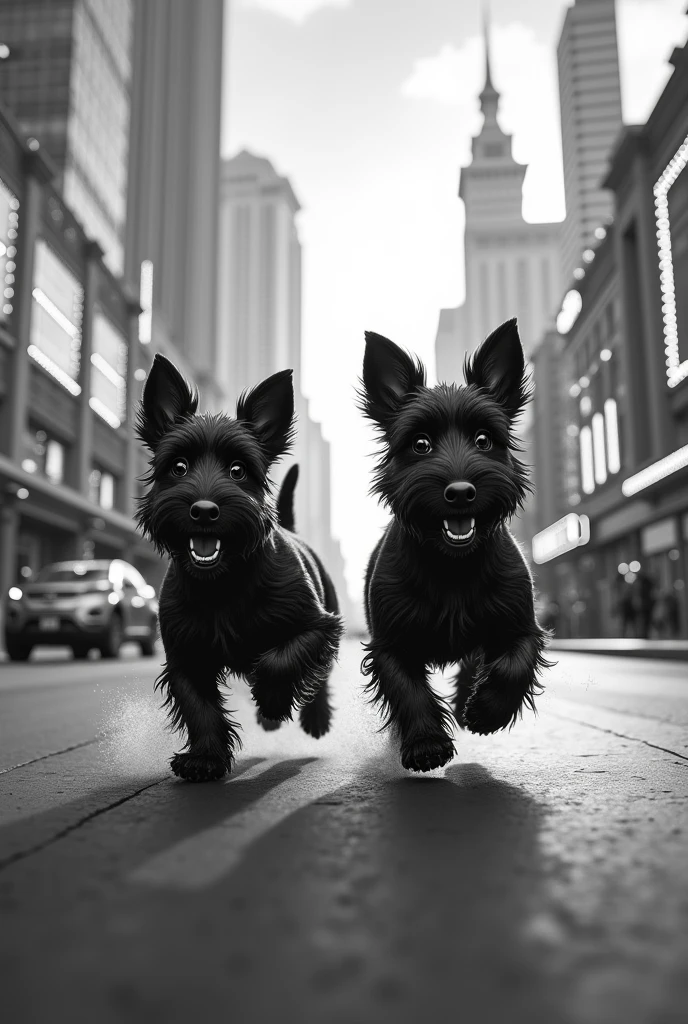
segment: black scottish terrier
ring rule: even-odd
[[[235,416],[196,414],[198,398],[169,360],[157,354],[144,387],[137,419],[137,435],[152,453],[147,481],[152,485],[138,505],[137,522],[161,552],[172,556],[160,593],[159,620],[167,662],[155,685],[164,691],[172,725],[187,732],[186,749],[171,758],[172,772],[188,781],[216,780],[232,769],[235,748],[240,745],[237,728],[225,709],[219,688],[228,672],[248,679],[262,725],[270,729],[291,718],[294,707],[300,709],[301,728],[317,739],[329,730],[331,715],[327,684],[343,630],[335,589],[317,555],[293,533],[293,494],[298,467],[291,467],[274,506],[268,474],[273,463],[288,451],[293,437],[294,402],[291,369],[277,373],[239,397]]]
[[[537,675],[548,664],[543,655],[548,635],[535,619],[532,580],[525,558],[505,524],[523,502],[529,487],[526,468],[515,456],[518,446],[513,433],[515,418],[531,397],[515,318],[498,327],[464,364],[465,387],[450,383],[427,388],[424,367],[383,336],[367,332],[360,401],[363,412],[376,424],[383,447],[372,486],[394,516],[370,558],[366,578],[366,613],[371,636],[362,670],[371,677],[367,690],[399,737],[403,767],[415,771],[428,771],[446,764],[454,754],[451,714],[447,705],[432,692],[427,679],[428,667],[459,663],[452,710],[460,726],[485,735],[514,724],[525,704],[534,710],[534,696],[542,690]]]

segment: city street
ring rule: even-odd
[[[272,734],[260,731],[242,682],[228,700],[243,724],[244,747],[231,780],[196,786],[172,778],[166,761],[175,747],[151,688],[158,660],[124,655],[119,662],[54,660],[0,666],[1,765],[0,898],[3,1009],[8,1021],[168,1022],[216,1017],[233,1021],[366,1022],[451,1020],[668,1024],[685,1020],[688,947],[688,683],[686,664],[562,653],[539,709],[509,733],[485,738],[458,733],[456,760],[426,778],[404,774],[361,695],[360,643],[348,639],[335,674],[335,730],[320,743],[301,734],[293,723]]]

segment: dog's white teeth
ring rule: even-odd
[[[221,543],[219,539],[216,542],[216,549],[215,547],[216,552],[219,552],[221,547]]]
[[[453,532],[449,527],[447,519],[442,522],[446,533],[449,538],[454,541],[464,541],[470,539],[475,529],[475,519],[472,518],[470,528],[468,532],[464,534],[458,534]]]

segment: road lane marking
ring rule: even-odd
[[[183,840],[145,862],[127,876],[130,882],[157,888],[169,888],[186,891],[197,891],[216,883],[237,868],[249,847],[293,814],[352,781],[354,775],[341,772],[341,766],[327,765],[318,759],[302,768],[297,775],[277,785],[261,798],[219,824]],[[271,759],[247,770],[242,776],[242,781],[262,775],[269,769],[281,763],[275,759]]]

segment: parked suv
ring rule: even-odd
[[[6,650],[11,660],[27,660],[33,647],[40,644],[70,645],[76,658],[85,658],[92,647],[99,648],[103,657],[116,658],[123,641],[138,641],[144,655],[153,656],[156,637],[158,605],[154,588],[147,584],[139,572],[125,561],[114,559],[58,562],[44,567],[31,582],[10,588],[5,631]]]

